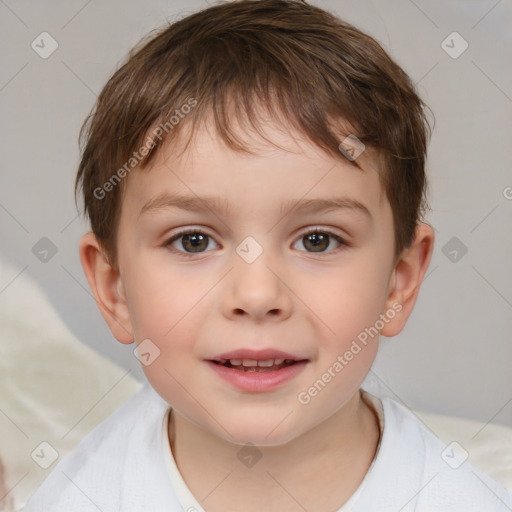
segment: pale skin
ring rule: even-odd
[[[254,137],[252,148],[259,152],[256,156],[235,152],[223,145],[213,129],[199,130],[193,144],[181,159],[175,159],[169,146],[160,154],[149,170],[131,172],[123,198],[117,241],[119,267],[112,267],[92,233],[85,234],[79,247],[82,265],[101,312],[118,342],[129,344],[149,338],[161,351],[160,357],[143,369],[151,385],[174,408],[168,430],[174,458],[188,487],[207,512],[256,512],[335,511],[349,499],[362,481],[374,457],[380,434],[374,411],[361,398],[359,388],[372,365],[379,345],[377,336],[305,406],[296,399],[300,392],[308,389],[365,328],[373,326],[380,315],[397,303],[402,307],[379,333],[391,337],[401,332],[413,308],[432,255],[434,234],[429,224],[418,224],[414,242],[395,259],[392,211],[375,169],[376,161],[369,148],[358,160],[365,171],[360,171],[341,158],[336,159],[300,137],[267,124],[266,135],[284,150]],[[304,371],[275,390],[262,393],[243,392],[218,377],[204,360],[237,348],[275,348],[309,359]],[[143,206],[163,193],[197,197],[214,196],[228,202],[231,211],[190,211],[163,204],[141,212]],[[289,200],[342,198],[360,202],[370,213],[348,207],[322,212],[280,210]],[[172,236],[188,227],[207,236],[202,252],[191,252],[183,237],[167,243]],[[263,248],[263,253],[250,265],[237,254],[236,247],[249,235]],[[349,246],[340,245],[332,235],[322,252],[313,251],[306,234],[317,228],[320,232],[340,236]],[[242,464],[236,454],[248,442],[257,446],[262,457],[251,469]]]

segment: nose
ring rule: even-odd
[[[247,263],[242,260],[236,261],[233,269],[228,275],[222,301],[223,314],[231,320],[245,318],[250,319],[255,322],[260,323],[267,321],[282,321],[290,317],[292,310],[291,283],[287,283],[288,277],[279,272],[277,264],[271,265],[263,253],[255,262]]]

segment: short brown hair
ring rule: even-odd
[[[234,150],[251,152],[232,130],[232,120],[248,121],[262,135],[255,106],[265,106],[276,120],[281,117],[320,148],[339,158],[345,158],[339,149],[341,138],[332,127],[346,122],[360,141],[376,149],[382,166],[379,175],[393,212],[396,257],[413,242],[415,228],[426,208],[425,157],[430,130],[425,105],[415,92],[410,79],[374,39],[330,13],[300,0],[239,0],[214,5],[177,21],[157,31],[130,52],[126,61],[113,75],[103,89],[93,110],[81,128],[80,141],[83,149],[74,191],[82,187],[85,211],[91,222],[91,227],[113,265],[117,266],[116,238],[125,176],[133,168],[145,168],[162,146],[182,132],[183,126],[192,123],[187,148],[198,123],[208,115],[212,115],[219,135]],[[169,122],[173,115],[181,118],[177,124]],[[157,133],[158,125],[166,128]]]

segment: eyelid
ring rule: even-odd
[[[339,235],[330,228],[319,226],[316,226],[305,228],[294,237],[294,241],[292,245],[294,245],[304,237],[310,234],[317,233],[326,234],[337,241],[340,246],[330,251],[311,252],[307,251],[298,251],[310,254],[333,254],[344,248],[351,247],[351,243],[347,241],[345,236]],[[209,238],[214,241],[215,244],[220,245],[215,240],[214,236],[210,234],[202,227],[188,227],[174,233],[168,237],[166,239],[163,245],[173,252],[185,257],[189,257],[203,255],[212,251],[189,252],[178,250],[172,247],[172,243],[189,234],[197,233],[205,235]]]
[[[184,236],[188,234],[198,233],[201,234],[206,235],[209,239],[213,240],[215,244],[220,245],[215,240],[213,236],[206,231],[203,227],[190,227],[188,228],[184,228],[180,230],[165,238],[163,246],[173,252],[185,257],[190,257],[194,256],[203,255],[210,251],[204,251],[195,253],[178,250],[172,247],[172,243]]]
[[[318,226],[314,226],[306,229],[298,234],[293,245],[307,235],[317,233],[326,234],[330,237],[337,241],[340,246],[330,251],[311,252],[307,251],[299,251],[312,255],[332,254],[336,253],[345,248],[351,247],[353,245],[347,241],[347,237],[344,236],[337,233],[331,228],[324,227]]]
[[[343,240],[343,242],[348,243],[347,239],[349,238],[348,234],[341,234],[337,232],[332,228],[328,227],[324,227],[320,225],[314,225],[300,231],[297,237],[302,237],[308,234],[318,232],[327,234],[339,238]]]

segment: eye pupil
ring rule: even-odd
[[[326,249],[329,245],[329,235],[324,234],[320,233],[310,233],[304,237],[307,243],[304,244],[307,249],[307,244],[311,244],[314,249],[321,249],[313,252],[320,252]]]
[[[192,233],[183,235],[183,246],[187,251],[194,252],[200,252],[206,248],[208,244],[207,237],[199,233]],[[187,246],[190,244],[189,248]]]

